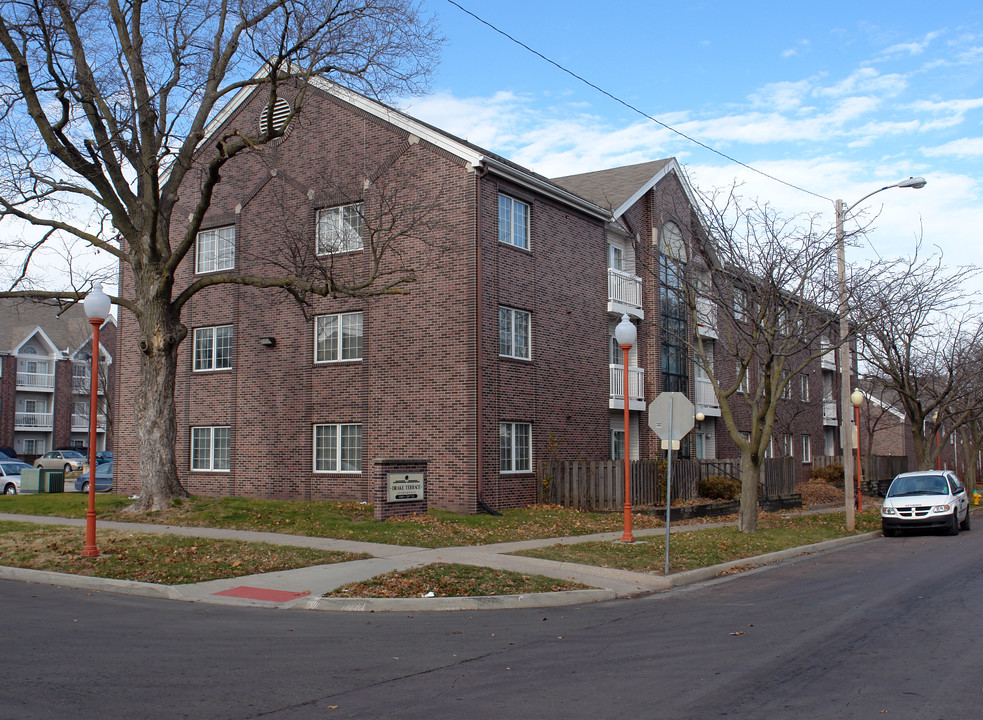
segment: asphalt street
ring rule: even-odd
[[[983,586],[983,532],[974,531],[955,537],[928,535],[874,540],[643,598],[569,607],[472,612],[344,613],[208,605],[5,581],[0,582],[3,682],[0,686],[0,718],[310,718],[716,718],[915,718],[974,719],[981,716],[983,647],[976,639]]]

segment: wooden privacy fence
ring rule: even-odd
[[[890,481],[898,474],[909,471],[908,458],[904,456],[877,456],[861,455],[863,480],[866,485],[875,486],[879,483],[885,483]],[[814,456],[813,461],[813,467],[818,468],[833,464],[842,464],[842,456]]]
[[[539,469],[540,501],[586,511],[621,510],[624,505],[624,461],[567,461],[542,464]],[[717,474],[740,479],[740,460],[687,460],[673,460],[672,499],[690,500],[697,497],[699,481]],[[633,507],[665,505],[666,460],[631,460],[631,499]],[[780,458],[765,461],[765,482],[761,490],[762,497],[776,497],[794,493],[795,477],[794,458]]]

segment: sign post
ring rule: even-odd
[[[672,450],[678,450],[680,440],[694,428],[695,409],[692,403],[682,392],[662,392],[649,406],[649,426],[668,447],[667,470],[666,507],[665,567],[664,574],[669,575],[671,486],[672,472]]]

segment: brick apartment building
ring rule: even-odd
[[[54,305],[9,299],[0,301],[0,447],[12,447],[19,457],[29,460],[52,449],[64,447],[86,448],[88,444],[92,331],[81,304],[62,312]],[[116,344],[116,324],[110,317],[100,329],[101,364],[99,392],[101,404],[97,418],[97,450],[112,450],[112,402],[114,385],[112,367]]]
[[[179,289],[213,272],[259,273],[306,252],[355,277],[369,273],[378,244],[369,226],[383,205],[427,208],[410,239],[403,238],[398,257],[419,269],[403,295],[315,298],[306,310],[277,292],[238,285],[213,285],[191,298],[182,317],[190,333],[180,349],[176,396],[178,419],[177,459],[182,483],[192,493],[288,498],[369,500],[373,462],[387,458],[426,459],[427,497],[431,505],[464,511],[520,506],[536,500],[536,465],[549,454],[562,459],[605,459],[622,456],[624,440],[621,354],[613,330],[625,312],[638,326],[638,341],[630,354],[631,457],[654,457],[659,441],[647,426],[646,407],[664,388],[685,391],[707,417],[696,429],[690,452],[703,457],[733,457],[737,454],[719,418],[716,400],[686,352],[658,329],[680,319],[665,316],[658,265],[636,256],[636,248],[686,247],[702,238],[692,191],[674,158],[551,180],[356,93],[320,80],[306,92],[304,107],[275,146],[237,157],[225,166],[193,254],[177,279]],[[835,430],[836,414],[822,399],[837,386],[818,362],[787,402],[797,407],[787,428],[779,428],[775,454],[795,454],[807,466],[825,442],[824,425]],[[242,91],[215,121],[211,136],[240,128],[251,133],[267,112],[261,90]],[[137,323],[124,314],[119,321],[121,398],[139,393]],[[139,488],[136,439],[131,413],[118,414],[117,477],[126,492]],[[131,278],[123,270],[120,293],[126,296]],[[214,144],[204,140],[201,162]]]

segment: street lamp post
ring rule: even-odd
[[[861,489],[862,481],[861,466],[860,419],[860,406],[864,398],[863,394],[859,389],[855,389],[851,395],[851,401],[854,407],[856,434],[856,506],[857,512],[862,512],[863,508],[862,503],[862,493]]]
[[[96,451],[99,363],[99,335],[101,326],[109,315],[111,300],[103,291],[99,282],[94,282],[92,289],[84,301],[84,309],[93,330],[90,384],[89,433],[89,465],[88,506],[86,514],[86,539],[82,555],[88,557],[96,557],[100,554],[96,544],[95,494],[96,476]]]
[[[847,205],[842,199],[834,201],[836,228],[839,304],[838,309],[839,316],[841,393],[840,404],[840,437],[843,460],[845,496],[846,527],[850,531],[855,530],[855,515],[853,486],[849,479],[853,476],[853,459],[849,451],[851,435],[847,413],[847,409],[851,403],[851,357],[849,345],[849,332],[845,253],[844,224],[847,214],[865,200],[877,193],[893,188],[907,188],[920,189],[926,185],[926,179],[919,177],[912,177],[894,184],[882,187],[866,195],[851,205]]]
[[[622,542],[630,543],[634,541],[632,531],[630,485],[630,436],[629,405],[629,351],[636,342],[637,332],[626,312],[615,330],[616,341],[623,352],[623,368],[624,430],[624,530],[622,538]]]

